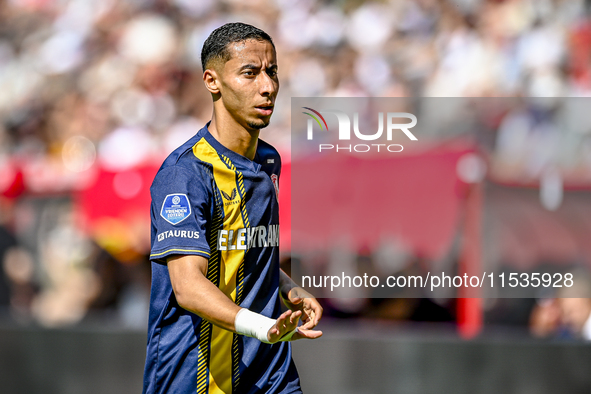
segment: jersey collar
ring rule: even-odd
[[[255,161],[253,161],[229,149],[224,146],[210,133],[208,128],[211,122],[210,120],[205,126],[205,132],[204,137],[209,144],[219,153],[229,158],[232,163],[238,168],[247,169],[255,172],[259,172],[261,165],[258,163],[256,161],[258,157],[258,144],[257,146],[257,150],[255,154]]]

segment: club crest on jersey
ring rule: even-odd
[[[279,188],[278,177],[276,174],[272,174],[270,178],[271,178],[273,184],[276,192],[276,196],[278,199]]]
[[[190,203],[188,197],[184,194],[171,194],[167,195],[163,202],[160,214],[166,221],[174,225],[178,224],[188,217],[191,213]]]

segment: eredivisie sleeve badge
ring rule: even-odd
[[[191,214],[191,210],[189,200],[186,194],[170,194],[165,197],[160,213],[161,217],[171,224],[175,225],[181,222],[185,219]]]

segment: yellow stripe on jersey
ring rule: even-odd
[[[210,371],[209,367],[210,361],[211,342],[214,326],[206,320],[202,320],[200,326],[200,333],[198,347],[197,380],[197,394],[207,394],[210,390]],[[208,261],[207,274],[207,279],[217,286],[219,285],[219,257],[217,250],[218,231],[222,226],[222,205],[216,196],[215,206],[211,226],[211,232],[208,237],[208,242],[210,247],[211,255]]]
[[[209,256],[210,254],[209,252],[201,250],[195,249],[180,249],[172,248],[174,249],[169,249],[163,252],[154,254],[150,254],[150,258],[160,256],[170,252],[199,252],[205,254]]]
[[[193,146],[193,153],[199,159],[212,165],[214,181],[222,196],[216,195],[216,205],[223,207],[223,222],[220,228],[235,236],[239,229],[247,227],[249,223],[244,204],[244,187],[242,175],[227,157],[221,155],[203,138]],[[228,394],[233,392],[233,381],[237,383],[238,375],[237,352],[236,339],[233,333],[212,325],[209,358],[209,394],[223,393]],[[222,252],[217,250],[218,232],[216,227],[212,225],[211,239],[215,238],[215,252],[212,248],[210,262],[214,259],[216,264],[208,264],[208,269],[218,270],[219,278],[218,283],[214,282],[230,299],[237,303],[241,303],[242,293],[242,281],[244,277],[244,263],[245,250],[228,248]],[[198,375],[198,387],[204,381],[203,376]],[[226,242],[231,245],[231,238]]]
[[[211,337],[213,324],[205,320],[201,320],[200,337],[198,345],[198,353],[197,376],[197,383],[196,394],[208,394],[208,372],[207,367],[210,357],[210,349],[209,344]]]
[[[240,377],[239,370],[240,361],[239,334],[233,334],[232,347],[232,371],[233,391],[236,391],[239,384]],[[245,192],[242,173],[237,171],[237,179],[240,192],[240,196],[242,196],[240,207],[244,223],[246,227],[250,226],[244,198]],[[236,296],[235,301],[238,305],[242,302],[243,298],[244,263],[244,261],[242,261],[238,269],[237,277]],[[221,155],[224,161],[229,168],[236,171],[236,168],[226,156]]]

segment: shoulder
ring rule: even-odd
[[[202,183],[205,179],[209,178],[208,164],[203,162],[193,154],[193,147],[202,139],[206,131],[206,126],[200,130],[191,138],[171,153],[165,160],[158,171],[152,184],[152,189],[165,185],[173,183],[193,182]]]
[[[270,172],[274,173],[279,174],[281,170],[281,158],[279,153],[272,145],[260,139],[259,138],[258,143],[256,157],[256,161],[264,167],[270,167],[272,168]]]
[[[207,126],[202,127],[196,134],[183,144],[176,149],[166,158],[161,167],[160,170],[162,170],[168,167],[178,165],[183,165],[188,160],[195,159],[195,156],[191,153],[193,152],[193,148],[204,136],[207,132]]]
[[[277,150],[270,144],[259,138],[258,142],[257,151],[257,155],[261,156],[266,155],[271,156],[275,156],[279,157],[280,156]]]

